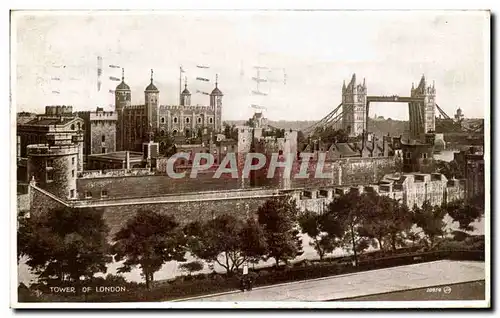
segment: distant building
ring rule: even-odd
[[[119,152],[114,152],[98,154],[93,154],[88,156],[87,161],[87,170],[100,170],[121,169],[125,169],[140,168],[145,167],[144,157],[143,153],[126,151],[121,151]]]
[[[85,143],[84,148],[84,158],[92,154],[98,154],[112,152],[116,152],[116,133],[117,113],[112,111],[104,111],[102,107],[97,107],[95,111],[83,111],[75,113],[84,120],[84,127],[86,127],[84,134]]]
[[[435,132],[435,111],[436,107],[435,103],[436,91],[434,84],[432,86],[427,84],[424,74],[422,76],[419,84],[415,89],[412,83],[411,97],[424,97],[424,102],[416,102],[410,103],[410,125],[410,129],[413,138],[417,138],[431,132]],[[423,115],[423,127],[419,127],[420,120],[416,120],[418,117]],[[423,114],[420,113],[423,108]]]
[[[484,162],[484,154],[482,151],[478,151],[476,147],[469,147],[469,150],[463,150],[459,152],[454,154],[454,159],[463,170],[466,181],[466,196],[468,200],[476,196],[484,196],[485,192],[485,185]]]
[[[454,116],[456,122],[460,122],[464,119],[464,115],[461,109],[462,108],[458,108],[455,115]]]
[[[343,114],[342,121],[342,128],[352,137],[361,135],[367,130],[366,105],[367,90],[365,81],[361,84],[356,83],[356,74],[353,74],[350,83],[346,86],[344,81],[342,89],[342,110]]]
[[[214,133],[222,132],[222,94],[216,81],[214,90],[210,93],[208,106],[191,106],[191,94],[187,88],[187,82],[180,96],[181,105],[159,105],[159,91],[153,82],[153,73],[151,73],[151,81],[144,91],[145,105],[131,105],[131,89],[125,82],[124,75],[122,81],[115,90],[115,110],[117,114],[117,127],[116,132],[117,150],[130,150],[141,151],[142,143],[148,140],[148,134],[152,131],[156,139],[160,144],[167,134],[185,136],[186,138],[197,137],[200,130],[208,129]]]
[[[84,145],[83,138],[84,121],[80,118],[73,115],[71,106],[47,106],[45,114],[39,115],[29,121],[17,124],[17,154],[18,160],[17,164],[18,170],[18,180],[22,182],[28,182],[32,177],[29,165],[29,155],[37,153],[37,149],[45,149],[40,152],[46,151],[47,155],[39,153],[36,155],[44,157],[50,162],[49,157],[54,156],[58,153],[68,151],[72,153],[76,148],[75,170],[79,171],[83,170],[83,149]],[[61,149],[56,151],[56,148],[50,149],[46,147],[61,147]],[[37,145],[29,150],[29,145]]]

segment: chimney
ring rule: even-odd
[[[128,170],[130,170],[130,155],[129,151],[126,151],[125,164],[125,168]]]

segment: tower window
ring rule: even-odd
[[[105,198],[106,196],[107,198],[108,194],[107,190],[102,190],[101,193],[101,197]]]
[[[76,177],[75,176],[75,170],[72,170],[71,175],[72,173],[72,178]]]
[[[165,118],[163,117],[161,117],[161,122],[162,124],[165,123]]]
[[[75,126],[73,123],[71,126],[71,130],[75,130]]]
[[[165,135],[165,131],[163,130],[160,131],[160,136],[164,136]]]
[[[202,121],[202,120],[200,116],[197,120],[198,123],[201,123]]]
[[[106,153],[106,148],[104,147],[101,148],[101,153],[104,153],[102,154]]]
[[[47,170],[46,181],[48,182],[52,182],[54,178],[54,175],[52,170],[48,171]]]
[[[72,157],[72,164],[74,167],[75,163],[75,157]]]
[[[174,123],[177,123],[178,120],[177,117],[174,117],[173,120]]]
[[[46,166],[49,167],[53,167],[53,160],[52,159],[48,159],[46,162]]]
[[[213,118],[209,118],[209,123],[212,124],[213,122]]]
[[[189,117],[186,117],[186,123],[189,123],[190,122]]]
[[[102,139],[101,137],[103,143],[104,141],[105,143],[105,138],[106,140],[105,135],[102,135]]]
[[[174,136],[176,135],[178,131],[177,130],[173,130],[172,133]]]

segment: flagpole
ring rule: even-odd
[[[179,94],[178,99],[179,97],[179,101],[178,105],[181,105],[181,97],[182,81],[182,66],[180,66],[179,83]]]

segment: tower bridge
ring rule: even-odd
[[[347,131],[349,135],[353,137],[369,131],[368,123],[370,103],[377,102],[404,103],[408,105],[410,134],[410,138],[419,139],[423,138],[426,133],[434,132],[436,127],[436,110],[445,115],[445,117],[449,118],[443,110],[435,102],[436,90],[434,84],[428,85],[424,75],[423,74],[417,87],[412,86],[409,96],[400,96],[396,95],[384,96],[368,95],[365,79],[359,84],[356,79],[356,74],[354,74],[347,86],[344,80],[342,91],[342,101],[335,109],[319,121],[307,128],[304,132],[309,135],[318,127],[332,126],[338,129],[343,129]]]

